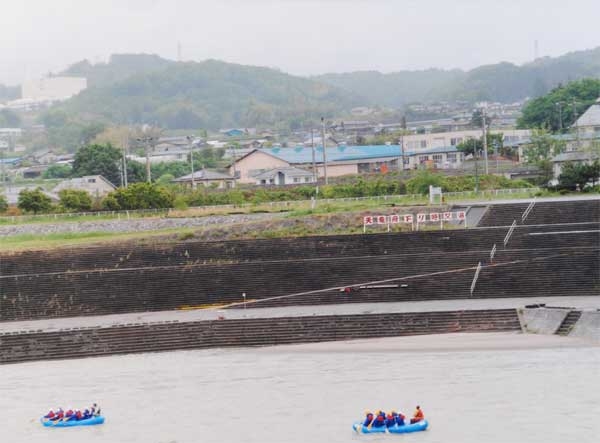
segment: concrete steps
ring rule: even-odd
[[[582,312],[577,310],[571,310],[565,318],[556,332],[557,335],[565,336],[569,335],[570,332],[581,316]]]
[[[149,324],[77,330],[0,335],[0,363],[11,363],[40,360],[74,358],[120,354],[220,347],[268,346],[280,344],[306,343],[355,339],[459,332],[518,331],[520,327],[515,309],[452,311],[329,316],[320,316],[224,320],[161,324]]]

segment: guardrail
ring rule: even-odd
[[[118,211],[103,211],[25,215],[13,216],[0,216],[0,222],[15,223],[47,219],[49,222],[80,217],[102,217],[120,219],[126,219],[159,216],[169,216],[174,209],[169,208],[165,209],[126,210]],[[241,209],[262,206],[279,207],[283,208],[295,205],[310,205],[315,200],[288,200],[284,201],[275,201],[260,203],[247,202],[239,204],[232,204],[201,206],[186,208],[192,210],[216,211],[230,209]],[[485,190],[476,192],[472,191],[450,192],[443,194],[445,199],[488,197],[510,195],[520,193],[534,193],[540,191],[540,188],[511,188],[509,189]],[[416,201],[421,200],[426,201],[427,197],[420,194],[399,194],[391,195],[356,197],[328,198],[318,198],[317,203],[332,203],[362,201],[384,201],[396,199],[411,200]]]

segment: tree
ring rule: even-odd
[[[165,208],[173,207],[174,195],[163,187],[155,183],[140,182],[132,184],[127,188],[120,188],[114,191],[107,196],[103,205],[109,209],[118,210],[150,209]]]
[[[467,154],[473,154],[476,149],[478,153],[483,151],[483,136],[476,139],[469,139],[465,140],[457,145],[457,149]],[[493,153],[495,148],[497,148],[499,152],[503,147],[503,134],[499,133],[493,133],[487,132],[487,140],[488,154]]]
[[[67,178],[71,176],[72,170],[72,166],[65,164],[55,164],[50,166],[49,166],[47,170],[43,173],[43,178],[46,179]]]
[[[446,184],[443,176],[438,174],[433,174],[427,171],[420,171],[419,173],[409,180],[407,181],[406,186],[407,192],[411,194],[420,194],[427,195],[429,192],[429,186],[441,187],[445,189]]]
[[[578,188],[583,189],[586,184],[589,183],[595,184],[600,178],[600,161],[596,160],[594,163],[590,164],[567,162],[562,167],[560,176],[558,178],[559,183],[558,188],[574,190]]]
[[[0,195],[0,213],[3,213],[7,211],[8,209],[8,203],[5,196],[4,195]]]
[[[52,200],[43,192],[42,188],[37,188],[32,190],[26,189],[22,190],[19,194],[17,207],[25,212],[32,212],[36,214],[49,211],[52,207]]]
[[[101,175],[117,187],[120,183],[120,174],[122,157],[121,152],[110,144],[103,145],[97,144],[92,144],[80,148],[75,155],[73,166],[73,176],[78,177],[89,175]]]
[[[544,129],[555,132],[572,126],[581,113],[591,106],[600,95],[600,80],[596,79],[585,79],[572,82],[564,86],[560,85],[552,90],[547,94],[528,102],[524,108],[521,116],[518,121],[518,127],[523,128],[533,128]]]
[[[71,211],[75,211],[80,212],[87,211],[91,210],[92,206],[92,201],[91,197],[89,193],[83,190],[68,189],[64,189],[59,192],[60,201],[60,205],[65,209]]]
[[[523,152],[526,163],[536,166],[540,172],[540,180],[543,185],[549,182],[553,176],[553,171],[552,158],[564,151],[565,146],[564,142],[556,139],[546,132],[541,131],[534,131],[529,144],[525,146]]]

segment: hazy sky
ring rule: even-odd
[[[288,72],[302,75],[357,70],[379,70],[385,72],[433,67],[450,68],[468,68],[500,61],[522,63],[534,58],[534,40],[539,40],[539,55],[559,55],[566,52],[600,46],[598,19],[600,15],[600,0],[258,0],[2,0],[0,19],[0,83],[17,84],[23,79],[58,71],[79,60],[104,61],[112,53],[154,53],[172,59],[177,59],[177,41],[181,42],[183,60],[200,60],[211,58],[240,63],[276,67]]]

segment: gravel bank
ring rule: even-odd
[[[40,235],[59,233],[111,232],[116,233],[150,231],[179,228],[197,228],[268,220],[281,218],[284,214],[278,213],[270,214],[244,214],[200,217],[196,218],[149,218],[125,220],[112,220],[32,224],[0,226],[0,237],[5,237],[25,234]]]

